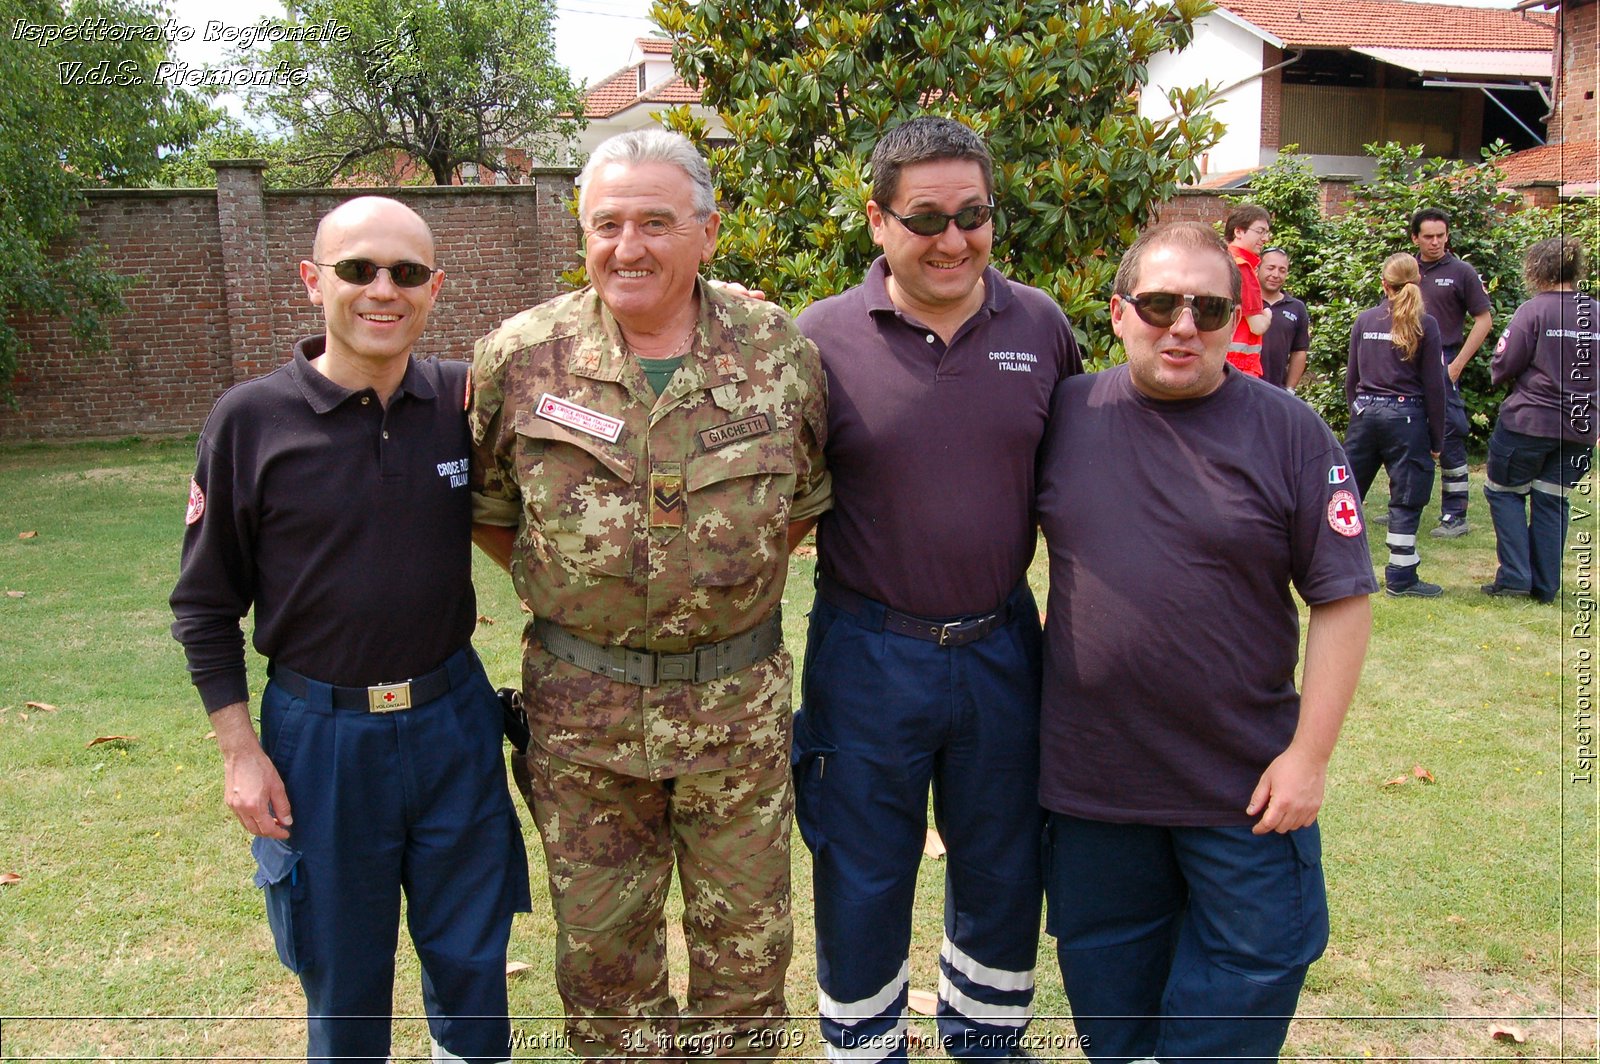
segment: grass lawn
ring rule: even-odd
[[[244,834],[220,801],[221,763],[167,624],[193,450],[189,442],[0,447],[0,786],[0,871],[21,878],[0,887],[0,1059],[292,1057],[304,1046],[299,985],[276,961]],[[1591,751],[1592,639],[1582,625],[1594,611],[1593,560],[1579,548],[1599,536],[1589,495],[1577,494],[1567,592],[1559,608],[1486,599],[1476,588],[1493,577],[1495,543],[1475,477],[1471,534],[1453,542],[1422,538],[1423,576],[1446,586],[1440,600],[1374,598],[1376,627],[1365,675],[1333,767],[1322,824],[1333,927],[1329,952],[1312,970],[1285,1059],[1595,1059],[1597,788],[1578,758]],[[520,1060],[560,1056],[559,1004],[550,980],[552,936],[537,838],[524,810],[537,910],[516,920],[510,956],[531,966],[511,982]],[[479,649],[499,683],[516,677],[522,615],[505,576],[478,558]],[[796,956],[788,983],[799,1058],[818,1056],[808,860],[796,835]],[[1072,1030],[1048,938],[1040,947],[1037,1049],[1041,1057],[1079,1059],[1066,1045]],[[942,865],[930,859],[922,868],[912,987],[934,990],[942,908]],[[811,592],[811,558],[797,556],[786,600],[786,631],[798,659]],[[396,1013],[420,1015],[415,956],[402,947]],[[397,1021],[396,1058],[428,1053],[424,1023]],[[682,935],[673,930],[675,991],[684,993]],[[1495,1024],[1520,1028],[1524,1043],[1493,1038]],[[1382,529],[1373,529],[1374,559],[1383,564]],[[1033,573],[1043,600],[1043,551]],[[251,664],[257,693],[264,676],[259,659]],[[912,1024],[931,1043],[931,1020]]]

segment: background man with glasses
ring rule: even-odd
[[[695,1056],[767,1057],[784,1046],[785,974],[792,951],[790,846],[793,793],[789,771],[791,659],[783,647],[780,610],[790,549],[829,504],[824,379],[815,349],[780,309],[709,289],[697,272],[715,249],[719,220],[708,166],[687,138],[658,129],[615,136],[595,148],[582,174],[579,206],[590,286],[515,316],[478,343],[471,410],[475,536],[490,556],[509,566],[519,595],[533,616],[524,637],[524,695],[532,736],[527,755],[534,816],[543,840],[557,925],[556,980],[579,1055],[668,1059]],[[689,995],[682,1015],[668,985],[665,907],[675,867],[683,888]]]
[[[1241,314],[1227,351],[1227,361],[1247,374],[1258,377],[1263,375],[1262,356],[1262,338],[1271,324],[1272,312],[1265,304],[1258,275],[1262,251],[1271,235],[1270,214],[1261,206],[1246,203],[1234,207],[1224,220],[1224,232],[1228,238],[1230,251],[1242,283],[1239,299]]]
[[[1326,945],[1328,927],[1317,824],[1329,758],[1357,683],[1371,622],[1367,596],[1376,590],[1356,494],[1343,452],[1315,411],[1285,392],[1249,381],[1225,361],[1241,283],[1228,249],[1207,225],[1178,223],[1149,230],[1127,251],[1116,274],[1110,319],[1129,356],[1125,366],[1064,382],[1056,391],[1040,465],[1038,511],[1051,559],[1041,726],[1041,802],[1048,811],[1045,869],[1049,922],[1076,1026],[1091,1060],[1276,1060],[1308,966]],[[1311,605],[1302,693],[1294,691],[1299,621],[1290,585]]]
[[[1035,548],[1034,463],[1053,387],[1081,365],[1069,323],[1046,293],[1009,281],[988,264],[994,234],[992,164],[985,146],[969,129],[949,119],[919,116],[889,131],[874,149],[867,223],[882,252],[860,286],[811,306],[798,321],[821,351],[829,389],[828,463],[834,478],[834,506],[819,525],[818,592],[811,618],[794,753],[798,820],[812,853],[822,1033],[831,1046],[861,1061],[904,1057],[911,913],[931,780],[936,821],[949,851],[937,1023],[950,1054],[1000,1058],[1015,1053],[1030,1016],[1041,897],[1037,795],[1038,612],[1024,578]]]
[[[410,357],[442,283],[429,228],[417,214],[394,200],[366,196],[337,207],[322,220],[301,274],[310,302],[322,308],[326,332],[300,341],[285,366],[227,391],[202,429],[187,513],[181,575],[171,598],[179,638],[224,757],[226,802],[249,833],[280,959],[300,977],[307,999],[309,1060],[388,1060],[395,952],[402,891],[418,956],[435,1059],[505,1060],[509,1042],[505,961],[512,912],[529,910],[528,874],[520,830],[504,781],[501,706],[468,642],[477,621],[472,583],[465,364]],[[269,661],[258,740],[250,719],[240,618],[254,606],[254,645]]]

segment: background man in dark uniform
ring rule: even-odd
[[[468,641],[474,628],[464,364],[410,358],[443,279],[426,223],[397,201],[365,196],[327,214],[300,271],[310,302],[322,308],[326,332],[300,341],[289,364],[226,392],[202,429],[189,503],[181,575],[171,598],[179,638],[224,757],[226,802],[250,834],[280,959],[300,976],[307,998],[310,1059],[387,1060],[394,960],[402,891],[417,952],[436,1059],[502,1060],[509,1056],[505,960],[512,913],[529,909],[527,867],[503,769],[501,708]],[[259,742],[249,716],[241,617],[254,606],[254,646],[269,659]]]
[[[1283,290],[1291,267],[1287,252],[1280,248],[1269,248],[1262,252],[1259,275],[1263,301],[1270,310],[1272,321],[1262,339],[1263,379],[1287,390],[1294,391],[1305,371],[1310,343],[1309,316],[1305,303]]]
[[[829,504],[824,378],[815,350],[780,309],[707,288],[697,271],[714,250],[719,221],[708,168],[689,140],[651,129],[614,137],[596,148],[583,172],[580,202],[590,286],[513,317],[478,343],[471,411],[475,536],[489,554],[508,566],[532,617],[524,641],[524,688],[532,739],[527,756],[535,816],[545,848],[557,925],[556,978],[578,1054],[612,1056],[772,1056],[782,1045],[785,976],[792,949],[789,849],[793,795],[788,764],[792,662],[783,647],[780,612],[789,549]],[[683,1015],[669,990],[664,909],[675,865],[682,885],[689,958],[688,998]]]
[[[861,1062],[904,1056],[912,906],[931,782],[936,823],[949,850],[937,1025],[949,1053],[1002,1058],[1016,1051],[1031,1014],[1041,897],[1037,799],[1038,611],[1024,578],[1037,541],[1032,514],[1035,456],[1055,382],[1081,368],[1069,322],[1045,292],[1011,282],[989,265],[994,211],[990,156],[974,132],[949,119],[919,116],[887,132],[873,153],[868,225],[882,251],[862,285],[809,307],[798,323],[820,349],[829,384],[828,458],[836,502],[819,527],[819,584],[808,637],[802,711],[796,719],[795,768],[800,829],[813,853],[820,1013],[830,1048]]]
[[[1421,290],[1425,311],[1438,322],[1448,378],[1446,433],[1441,454],[1441,521],[1430,533],[1433,537],[1454,538],[1468,532],[1469,471],[1466,444],[1469,426],[1459,384],[1464,369],[1486,339],[1492,327],[1491,304],[1477,271],[1449,251],[1449,215],[1439,208],[1418,209],[1410,218],[1409,229],[1422,275]],[[1471,329],[1466,331],[1465,322],[1471,318]]]
[[[1308,965],[1323,951],[1328,928],[1317,824],[1328,762],[1357,682],[1371,622],[1367,596],[1375,589],[1359,506],[1342,452],[1325,423],[1300,400],[1247,378],[1224,361],[1240,286],[1227,249],[1207,225],[1179,223],[1146,231],[1125,254],[1115,281],[1111,324],[1128,352],[1128,364],[1057,387],[1041,461],[1038,509],[1051,560],[1041,731],[1040,800],[1049,811],[1045,854],[1050,923],[1075,1024],[1093,1061],[1277,1059]],[[1299,622],[1290,584],[1311,604],[1302,695],[1294,690]]]

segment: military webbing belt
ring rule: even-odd
[[[670,653],[595,644],[543,618],[535,619],[535,633],[541,643],[552,655],[577,667],[623,682],[651,688],[667,681],[702,683],[732,675],[772,655],[783,643],[781,610],[774,610],[765,620],[743,633],[717,643],[701,645],[686,652]]]

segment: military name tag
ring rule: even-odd
[[[651,472],[650,523],[651,528],[681,528],[684,523],[684,505],[683,476],[677,473]]]
[[[772,432],[772,421],[767,413],[760,413],[702,431],[697,434],[703,450],[708,451]]]
[[[625,423],[621,420],[546,393],[541,398],[536,411],[538,416],[605,440],[611,443],[617,443]]]

